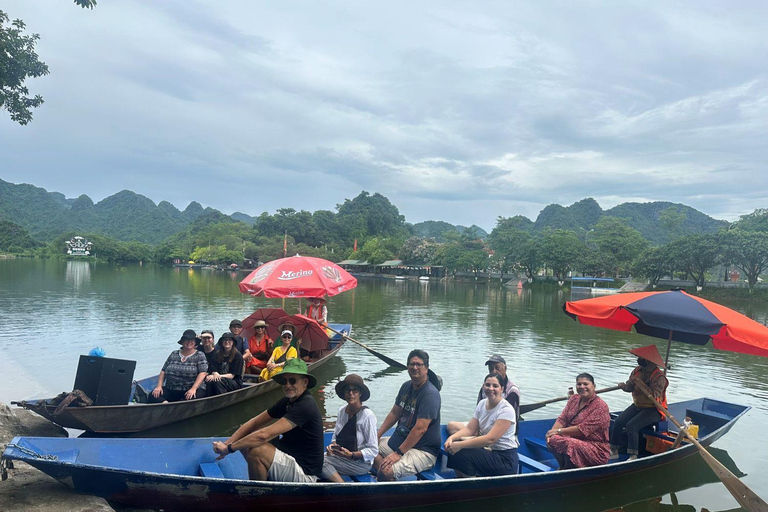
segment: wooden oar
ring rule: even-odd
[[[669,412],[666,408],[661,405],[653,396],[652,392],[642,381],[635,377],[634,379],[635,385],[640,390],[653,402],[657,409],[676,425],[697,448],[705,461],[737,501],[741,507],[751,512],[768,512],[768,504],[755,493],[704,448]]]
[[[567,400],[570,396],[561,397],[550,399],[535,403],[529,404],[524,404],[519,407],[520,414],[524,414],[540,408],[550,403]],[[618,386],[611,387],[600,389],[595,391],[597,394],[601,393],[617,390],[621,388]]]
[[[350,337],[344,333],[336,330],[326,325],[323,327],[335,333],[340,335],[346,339],[355,343],[359,345],[372,354],[383,361],[387,363],[391,366],[401,369],[407,369],[406,365],[388,357],[374,350],[362,343]]]

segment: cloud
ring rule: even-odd
[[[28,84],[47,99],[30,126],[22,128],[0,117],[0,142],[6,182],[28,182],[75,197],[85,192],[97,200],[125,188],[184,207],[193,199],[226,212],[238,210],[255,215],[282,207],[327,210],[363,189],[387,195],[413,223],[432,218],[490,229],[499,215],[535,215],[549,203],[568,204],[591,195],[606,208],[624,201],[659,200],[685,203],[718,218],[730,219],[766,205],[768,186],[762,178],[768,117],[768,82],[760,56],[768,50],[763,21],[768,7],[757,1],[739,9],[689,2],[658,6],[643,4],[512,4],[494,1],[478,6],[454,2],[347,4],[169,1],[151,3],[127,0],[85,12],[64,2],[12,2],[8,15],[23,18],[31,31],[41,33],[38,52],[51,68],[51,75]],[[233,189],[262,191],[258,200],[233,199]]]

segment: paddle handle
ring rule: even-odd
[[[737,501],[741,507],[751,512],[768,512],[768,504],[763,500],[753,491],[713,456],[691,435],[667,409],[656,400],[647,385],[638,378],[634,377],[635,386],[648,398],[653,402],[657,409],[676,425],[680,430],[697,448],[705,461]]]
[[[569,399],[571,396],[563,396],[542,401],[530,404],[520,404],[520,413],[524,414],[543,407],[548,404]],[[604,388],[594,391],[598,394],[601,393],[608,392],[620,389],[620,386],[611,386],[613,387]]]
[[[362,347],[370,353],[385,362],[391,366],[402,369],[407,369],[406,365],[384,355],[372,349],[366,345],[352,338],[344,333],[327,326],[324,327],[335,333],[340,335],[344,338],[357,344]]]

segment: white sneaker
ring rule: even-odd
[[[609,458],[609,460],[617,460],[619,457],[618,451],[614,449],[612,449]]]
[[[630,461],[635,460],[637,459],[637,455],[633,454],[629,456],[627,460]]]

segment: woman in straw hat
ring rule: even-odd
[[[325,456],[322,471],[322,477],[328,481],[337,482],[344,482],[340,475],[354,475],[367,474],[370,470],[374,459],[378,453],[377,420],[373,412],[362,404],[370,397],[370,392],[361,377],[355,374],[349,374],[335,386],[336,393],[348,403],[341,407],[337,415],[337,420],[333,435]]]
[[[632,372],[629,379],[624,383],[617,384],[622,390],[632,393],[633,403],[624,410],[615,421],[610,438],[611,460],[617,459],[619,449],[622,445],[623,435],[626,431],[626,450],[630,461],[637,458],[639,447],[639,431],[643,428],[659,422],[663,418],[655,406],[641,390],[636,388],[634,380],[639,378],[652,392],[655,400],[665,407],[667,406],[666,390],[669,383],[663,371],[659,367],[665,368],[665,364],[655,345],[650,345],[628,351],[638,357],[637,361],[638,365]]]
[[[248,339],[248,348],[243,356],[246,366],[246,373],[258,375],[266,366],[273,348],[273,340],[270,339],[267,333],[267,323],[263,320],[257,320],[253,326],[254,334]]]

